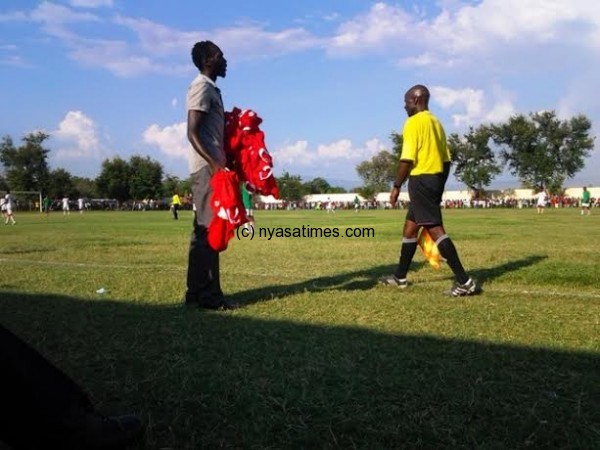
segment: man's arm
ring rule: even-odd
[[[209,154],[204,147],[199,131],[206,117],[206,113],[198,110],[188,110],[187,125],[187,136],[189,141],[196,152],[207,161],[211,168],[211,174],[222,168]]]
[[[451,162],[444,162],[443,165],[443,171],[444,187],[450,172]]]
[[[409,176],[413,166],[413,161],[409,160],[400,160],[397,175],[392,188],[390,195],[390,202],[392,206],[396,204],[400,191],[401,186],[402,186]]]

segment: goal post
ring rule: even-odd
[[[16,209],[21,210],[39,210],[39,212],[43,212],[42,195],[42,191],[10,191],[14,202],[16,203]],[[2,192],[2,196],[6,195],[6,191]]]

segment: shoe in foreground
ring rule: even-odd
[[[450,290],[445,293],[452,297],[470,296],[475,295],[481,293],[481,289],[474,280],[470,278],[465,284],[461,284],[457,282],[455,282]]]
[[[378,283],[380,284],[394,286],[402,289],[407,287],[408,283],[406,279],[400,279],[398,278],[394,275],[389,275],[379,278]]]

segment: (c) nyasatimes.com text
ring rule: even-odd
[[[247,227],[241,226],[237,228],[236,233],[239,240],[244,239],[265,238],[268,240],[275,238],[337,238],[341,237],[348,238],[375,238],[375,228],[355,227],[341,228],[335,227],[313,227],[304,225],[300,227],[257,227],[251,226]]]

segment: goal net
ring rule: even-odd
[[[12,191],[10,192],[13,202],[13,209],[16,211],[37,211],[42,212],[43,205],[42,204],[42,195],[41,191]],[[3,199],[7,192],[5,191],[0,191],[0,195]]]

